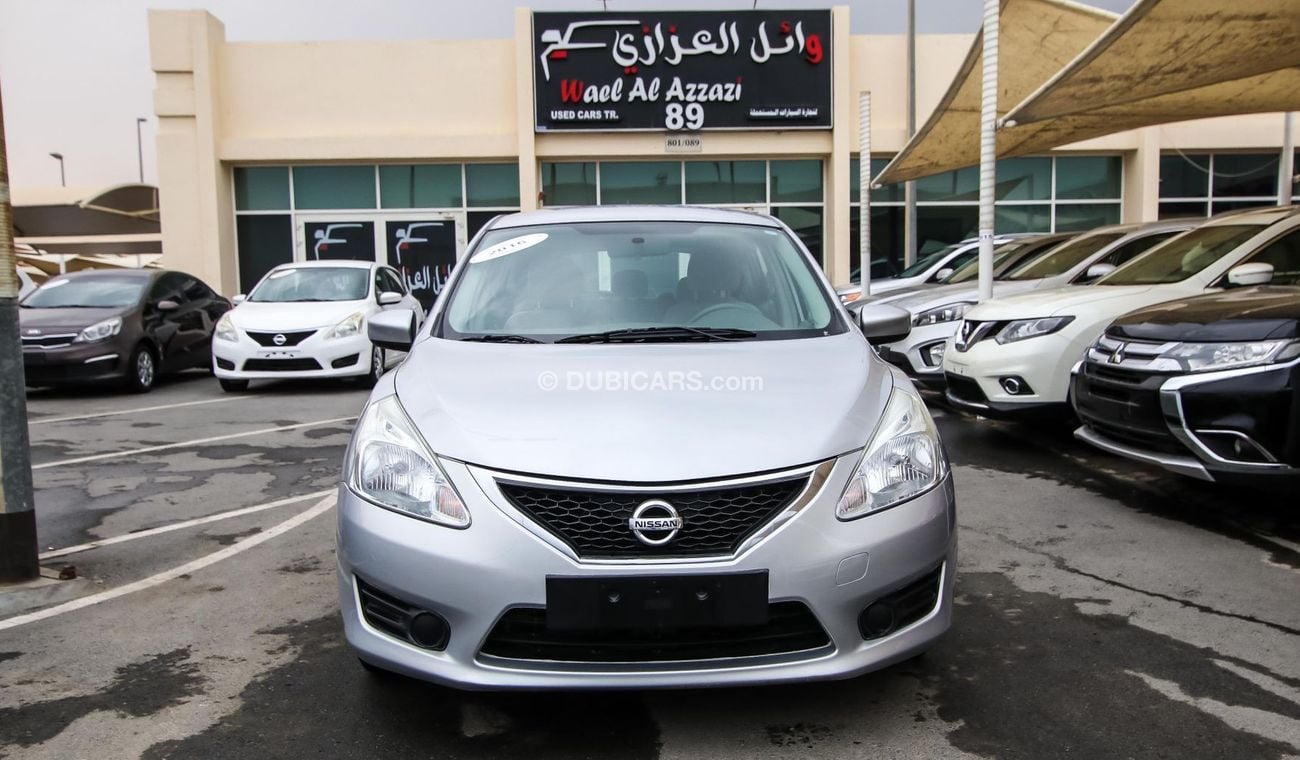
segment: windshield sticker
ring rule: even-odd
[[[508,240],[478,252],[471,259],[471,263],[479,263],[498,258],[530,248],[548,239],[548,233],[533,233]]]

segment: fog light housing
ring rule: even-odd
[[[885,601],[879,601],[864,609],[859,618],[859,629],[864,639],[868,640],[880,638],[892,632],[896,627],[896,613],[893,605]]]
[[[408,635],[413,643],[423,648],[438,650],[445,648],[449,637],[449,627],[445,620],[433,613],[423,610],[411,618],[408,627]]]
[[[1004,392],[1011,396],[1027,395],[1031,395],[1035,392],[1024,379],[1018,376],[1007,376],[999,379],[999,384]]]
[[[922,348],[920,354],[925,364],[931,367],[941,367],[945,351],[947,341],[941,341]]]

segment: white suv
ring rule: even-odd
[[[982,303],[970,309],[944,353],[943,364],[951,403],[994,417],[1035,412],[1066,413],[1072,368],[1113,319],[1135,309],[1233,286],[1300,281],[1300,208],[1267,208],[1215,218],[1154,248],[1092,284],[1033,292]]]

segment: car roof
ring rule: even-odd
[[[367,269],[376,266],[378,262],[342,259],[338,260],[325,260],[294,262],[279,265],[274,268],[280,270],[298,268],[316,268],[320,267],[331,268],[348,268]]]
[[[1219,226],[1249,224],[1265,226],[1300,215],[1300,207],[1293,206],[1283,207],[1274,206],[1254,209],[1235,210],[1217,215],[1204,222],[1203,226]]]
[[[111,276],[117,278],[131,278],[148,279],[166,273],[171,273],[171,270],[123,268],[104,268],[102,269],[90,269],[51,275],[49,279],[73,277],[78,278],[105,276]]]
[[[633,205],[552,208],[515,213],[496,218],[489,225],[489,229],[500,229],[543,225],[591,222],[685,222],[739,224],[779,227],[779,223],[772,216],[747,211],[685,206]]]

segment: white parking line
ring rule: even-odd
[[[29,426],[82,420],[163,410],[200,405],[228,402],[235,400],[246,400],[258,397],[253,395],[234,395],[220,398],[183,402],[89,414],[40,419],[29,421]]]
[[[334,506],[335,497],[330,496],[308,509],[266,531],[256,534],[218,551],[182,565],[116,588],[77,599],[39,611],[0,621],[0,631],[17,627],[95,605],[139,591],[154,587],[184,575],[190,574],[261,544],[287,532],[324,513]]]
[[[31,470],[38,470],[52,467],[96,461],[186,447],[301,428],[318,426],[356,420],[357,416],[350,416],[295,424],[277,427],[190,440],[176,443],[153,446],[123,451],[92,455],[34,465]]]
[[[333,493],[331,489],[283,499],[249,507],[236,509],[199,518],[173,523],[150,529],[97,540],[82,544],[49,551],[40,554],[40,561],[69,555],[93,549],[157,535],[196,526],[250,514],[312,499],[318,499]]]

